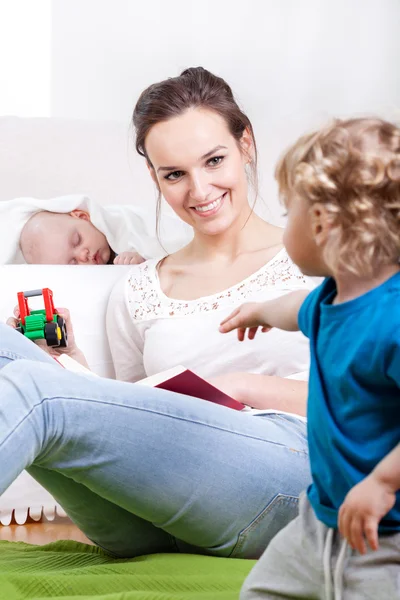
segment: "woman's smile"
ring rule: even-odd
[[[206,204],[200,204],[189,208],[194,211],[197,215],[203,218],[214,215],[217,213],[224,203],[224,200],[228,192],[225,192],[223,195],[210,202]]]

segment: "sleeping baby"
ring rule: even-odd
[[[22,229],[19,243],[21,251],[26,263],[31,264],[97,265],[110,264],[138,264],[145,260],[137,251],[125,251],[117,255],[110,246],[105,235],[92,224],[88,212],[77,209],[67,213],[57,213],[42,211],[35,213],[27,222]]]
[[[45,200],[30,198],[18,198],[13,200],[0,202],[0,264],[54,264],[77,265],[100,265],[109,264],[128,265],[137,264],[149,258],[156,258],[179,249],[189,242],[193,235],[191,229],[174,215],[165,215],[162,222],[164,228],[161,232],[162,244],[158,239],[155,226],[149,226],[149,215],[144,209],[133,205],[118,205],[102,206],[84,196],[72,195]]]

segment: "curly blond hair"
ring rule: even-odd
[[[324,260],[333,272],[351,272],[360,277],[374,276],[381,266],[398,263],[400,255],[400,129],[396,125],[378,118],[359,118],[347,120],[337,120],[318,131],[301,137],[281,158],[276,168],[275,176],[277,180],[281,197],[285,203],[290,198],[303,197],[310,203],[322,203],[327,211],[330,228],[328,239],[324,249]]]

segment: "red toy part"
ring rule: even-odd
[[[46,318],[47,322],[53,321],[53,317],[56,312],[54,306],[53,299],[53,295],[52,291],[48,288],[43,288],[42,292],[43,296],[45,309],[46,313]]]
[[[52,291],[48,288],[43,288],[24,292],[20,292],[17,294],[19,310],[20,314],[20,320],[23,326],[25,323],[25,318],[31,314],[28,303],[26,298],[43,295],[44,304],[46,317],[46,321],[49,322],[53,321],[53,315],[56,314],[53,301],[53,295]]]
[[[17,295],[21,323],[25,326],[25,317],[29,315],[30,313],[29,307],[23,292],[19,292]]]

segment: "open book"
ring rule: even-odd
[[[139,381],[137,383],[141,385],[146,385],[194,397],[216,403],[236,410],[240,410],[244,409],[244,405],[223,392],[190,370],[180,365],[171,369],[162,372]]]
[[[165,390],[199,398],[237,410],[242,410],[246,407],[244,405],[218,389],[192,371],[182,366],[178,366],[162,372],[144,379],[137,382],[137,384],[160,388]],[[80,373],[84,373],[95,376],[97,375],[67,355],[63,353],[54,359],[62,366],[68,370]]]

